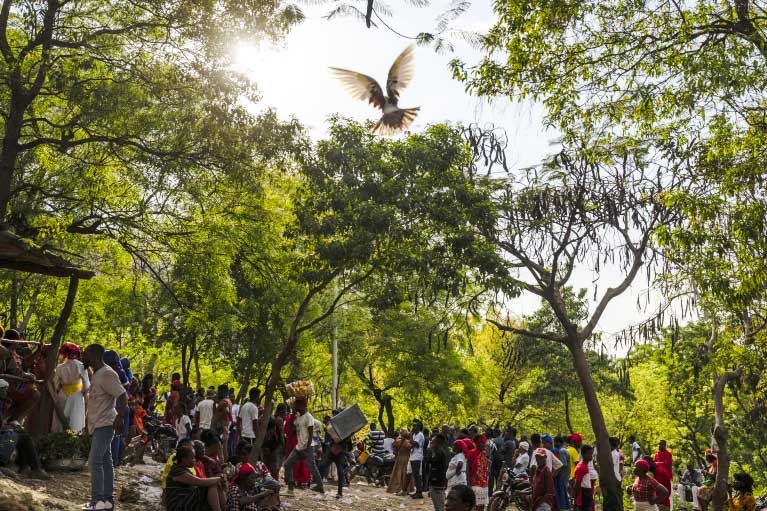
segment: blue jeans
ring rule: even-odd
[[[114,490],[114,473],[113,462],[111,454],[111,445],[114,434],[114,429],[111,425],[95,429],[92,436],[89,457],[89,462],[91,474],[91,502],[95,503],[102,500],[112,499]]]

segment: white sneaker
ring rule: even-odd
[[[113,505],[108,501],[98,501],[93,509],[98,511],[103,510],[111,510],[113,509]]]

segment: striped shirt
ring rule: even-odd
[[[380,430],[371,430],[367,436],[367,440],[370,450],[372,454],[381,456],[385,454],[386,450],[384,446],[385,433]]]

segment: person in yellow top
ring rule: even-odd
[[[176,453],[179,447],[184,445],[188,445],[192,446],[193,442],[191,438],[183,438],[178,441],[177,445],[177,449],[170,455],[165,465],[161,474],[161,486],[164,490],[166,487],[166,480],[169,473],[175,462],[176,457]],[[189,469],[191,474],[195,475],[194,467]]]
[[[748,474],[744,472],[739,472],[734,475],[734,480],[732,487],[734,493],[728,500],[727,511],[756,511],[756,501],[753,495],[753,486],[754,482],[752,477]]]
[[[569,455],[570,461],[570,479],[573,479],[575,475],[575,469],[580,457],[579,451],[582,443],[582,436],[578,433],[574,433],[564,439],[566,443],[566,449]]]

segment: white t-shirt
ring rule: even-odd
[[[199,415],[199,427],[202,429],[210,429],[214,411],[215,404],[212,399],[206,399],[198,403],[197,408],[197,412]]]
[[[394,454],[394,450],[393,446],[395,439],[393,438],[388,437],[384,439],[384,448],[388,454]]]
[[[238,417],[242,420],[241,429],[242,427],[241,436],[244,438],[253,439],[256,437],[253,425],[253,421],[258,419],[258,408],[253,402],[247,401],[239,410]]]
[[[232,404],[231,415],[231,419],[232,423],[236,424],[239,413],[240,406],[238,404],[234,403]]]
[[[527,453],[523,453],[517,457],[515,467],[513,470],[514,474],[518,476],[526,472],[529,466],[530,458]]]
[[[616,478],[619,482],[622,481],[622,474],[620,470],[620,453],[616,450],[611,451],[612,461]]]
[[[632,452],[632,464],[635,463],[640,456],[641,454],[641,448],[638,442],[634,442],[631,446]]]
[[[314,426],[315,420],[309,412],[307,412],[303,415],[301,415],[295,424],[298,438],[296,449],[300,450],[304,450],[310,447],[312,439],[308,430]]]
[[[179,439],[188,437],[191,431],[192,427],[191,418],[187,415],[183,415],[176,420],[175,428]]]
[[[545,449],[547,454],[547,458],[546,465],[552,472],[559,469],[563,466],[563,463],[556,457],[552,451]],[[536,459],[534,454],[533,456],[529,456],[529,468],[531,468],[537,464]]]
[[[419,431],[418,433],[414,435],[413,440],[414,444],[411,450],[410,461],[422,461],[423,459],[424,448],[425,438],[422,432]],[[415,443],[419,444],[416,448]]]

